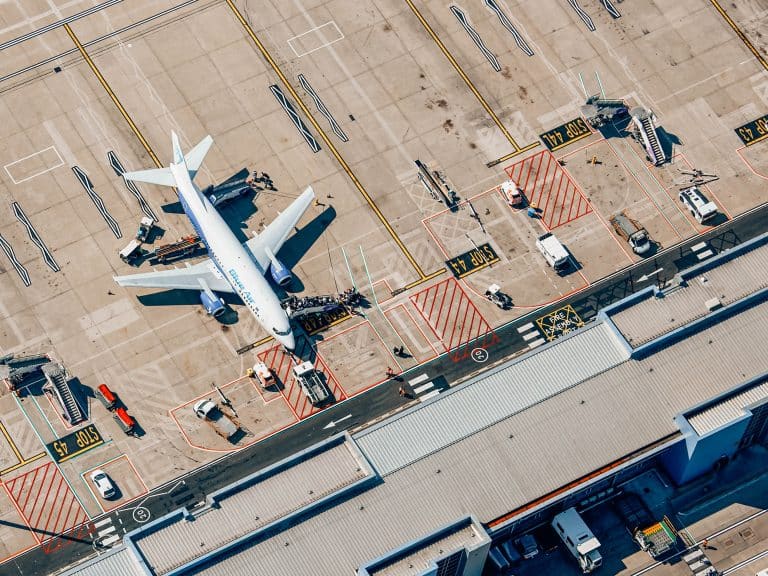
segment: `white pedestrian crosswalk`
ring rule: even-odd
[[[540,331],[536,327],[532,321],[526,324],[517,328],[517,330],[530,349],[535,348],[545,343],[545,339],[541,335]]]
[[[408,381],[413,394],[420,402],[424,402],[433,397],[441,393],[443,389],[437,387],[427,374],[422,374]]]
[[[115,543],[120,541],[120,536],[116,532],[117,528],[112,523],[112,517],[108,517],[94,523],[94,527],[98,529],[96,539],[97,542],[103,546],[110,546]]]
[[[715,253],[709,246],[707,242],[703,241],[699,243],[692,246],[691,247],[692,252],[695,254],[698,260],[703,260],[710,257],[714,255]]]

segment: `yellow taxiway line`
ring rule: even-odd
[[[746,35],[741,30],[720,5],[717,0],[710,0],[711,3],[723,18],[736,33],[740,39],[756,58],[765,70],[768,70],[768,63],[754,46]]]
[[[23,460],[12,466],[0,471],[0,476],[2,476],[12,472],[30,463],[40,459],[47,455],[45,452],[42,452],[26,460]]]
[[[121,103],[117,96],[106,81],[85,49],[69,25],[64,23],[64,28],[70,37],[80,53],[125,120],[153,161],[157,168],[163,167],[161,163],[149,144],[141,133],[132,119]]]
[[[486,166],[490,168],[508,160],[520,154],[524,153],[533,149],[539,146],[540,142],[534,142],[524,147],[497,159],[487,163]]]
[[[515,155],[531,149],[539,145],[539,141],[522,148],[520,147],[481,94],[458,63],[414,4],[412,0],[405,0],[408,5],[414,14],[465,83],[511,145],[516,149],[514,153],[504,158],[508,159]]]
[[[384,226],[402,252],[422,279],[426,276],[422,269],[411,254],[368,193],[339,152],[315,119],[264,45],[259,39],[252,28],[237,8],[232,0],[226,0],[229,7],[246,32],[278,77],[314,128],[337,161]]]
[[[14,454],[19,462],[25,461],[23,457],[5,428],[4,424],[0,421],[0,432],[5,438]]]

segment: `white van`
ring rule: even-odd
[[[536,242],[536,246],[550,266],[557,271],[561,271],[568,267],[569,255],[567,251],[557,238],[550,232],[539,237]]]
[[[679,192],[679,200],[684,204],[699,223],[704,224],[713,219],[718,213],[717,205],[713,202],[708,200],[696,186],[684,189]]]

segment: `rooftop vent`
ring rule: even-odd
[[[715,297],[705,302],[705,305],[710,312],[714,311],[722,307],[722,304],[719,298]]]

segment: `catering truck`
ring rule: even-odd
[[[594,535],[578,513],[575,508],[569,508],[554,517],[551,524],[557,534],[566,546],[568,550],[577,560],[583,573],[590,573],[603,564],[599,549],[601,545],[599,541]]]

